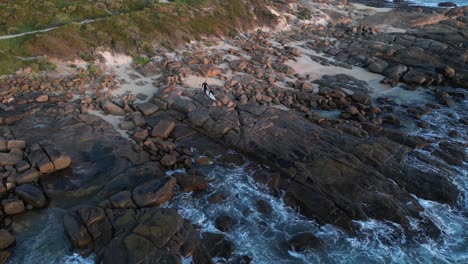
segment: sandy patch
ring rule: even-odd
[[[224,86],[225,81],[213,78],[201,77],[203,76],[200,76],[190,75],[182,79],[183,85],[188,88],[202,89],[202,84],[205,80],[208,84],[209,85]]]
[[[381,13],[388,12],[393,10],[393,8],[379,8],[368,6],[361,4],[353,3],[355,4],[352,4],[356,10],[363,11],[371,11]]]
[[[326,57],[312,50],[303,48],[299,46],[295,46],[304,54],[296,58],[296,61],[290,60],[286,64],[294,68],[297,73],[304,75],[308,74],[311,81],[321,79],[325,75],[330,75],[345,74],[367,82],[372,89],[373,87],[373,96],[378,96],[382,93],[390,89],[390,87],[382,84],[379,82],[385,77],[381,75],[369,72],[365,69],[360,67],[354,67],[350,70],[345,68],[334,66],[324,66],[319,63],[312,60],[308,55],[318,56],[326,58]]]
[[[406,30],[401,28],[397,28],[390,25],[384,24],[380,24],[382,25],[377,25],[373,27],[379,31],[379,32],[384,33],[405,33],[408,31]]]
[[[278,109],[285,111],[289,111],[290,109],[284,105],[280,104],[281,105],[271,105],[270,107]]]
[[[125,94],[133,94],[135,95],[141,93],[147,95],[147,98],[145,100],[141,100],[137,99],[137,102],[144,102],[149,100],[156,93],[158,89],[151,84],[161,76],[157,75],[152,77],[146,77],[142,76],[135,71],[131,68],[132,58],[129,56],[122,54],[113,54],[109,52],[102,52],[101,54],[105,61],[101,66],[106,72],[110,72],[115,74],[115,79],[119,84],[116,89],[110,91],[110,94],[116,97],[120,97]]]

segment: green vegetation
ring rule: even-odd
[[[297,17],[300,19],[307,20],[311,18],[311,12],[308,8],[304,7],[299,7],[298,10]]]
[[[8,40],[0,40],[0,74],[9,73],[30,63],[20,58],[36,57],[45,55],[51,58],[71,59],[78,58],[90,62],[95,60],[94,52],[96,48],[101,47],[128,54],[133,54],[137,63],[147,63],[144,58],[154,56],[154,47],[158,44],[170,49],[194,39],[199,40],[206,36],[216,36],[233,35],[258,25],[268,25],[276,22],[276,17],[271,14],[266,7],[267,0],[176,0],[171,3],[161,3],[149,0],[102,0],[98,1],[84,0],[73,1],[57,0],[40,1],[24,0],[12,1],[0,0],[0,31],[6,34],[8,29],[15,32],[29,31],[54,25],[63,25],[58,28],[50,31]],[[75,23],[87,19],[94,19],[101,18],[91,23],[85,24]],[[40,15],[33,15],[45,11]]]
[[[148,64],[151,61],[150,58],[149,58],[145,56],[138,56],[133,58],[133,62],[138,65],[144,65]]]

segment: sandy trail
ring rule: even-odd
[[[0,40],[17,38],[20,37],[27,35],[46,32],[62,27],[66,25],[61,25],[63,26],[57,26],[44,29],[27,32],[16,34],[6,35],[0,36]],[[88,24],[96,21],[100,19],[88,19],[78,22],[80,25],[87,24]]]
[[[195,89],[202,89],[202,84],[205,80],[207,82],[209,86],[224,86],[225,81],[213,78],[204,77],[200,76],[190,75],[182,79],[183,85],[188,88]]]

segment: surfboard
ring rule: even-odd
[[[216,99],[213,93],[209,92],[208,93],[208,97],[212,100],[216,100]]]

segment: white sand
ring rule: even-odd
[[[209,86],[211,85],[224,86],[225,81],[213,78],[201,77],[203,76],[201,76],[190,75],[182,79],[182,81],[185,87],[192,88],[197,88],[201,89],[202,88],[202,84],[205,80],[207,82]]]
[[[373,27],[379,31],[379,32],[384,33],[406,33],[407,31],[407,30],[399,28],[394,27],[390,25],[385,24],[381,24]]]
[[[353,3],[355,4],[352,4],[356,10],[363,11],[372,11],[381,13],[382,12],[388,12],[393,10],[393,8],[379,8],[368,6],[361,4]]]
[[[147,97],[145,100],[141,100],[137,99],[137,102],[145,102],[149,100],[157,91],[157,87],[154,87],[152,83],[160,77],[160,74],[152,77],[146,77],[142,76],[132,69],[130,66],[132,62],[132,58],[129,56],[121,54],[113,54],[107,51],[101,53],[105,60],[104,64],[100,66],[107,72],[110,72],[116,75],[115,79],[118,81],[123,79],[127,82],[119,84],[117,89],[110,91],[111,95],[116,97],[120,97],[125,94],[132,94],[136,95],[140,93],[147,95]],[[129,75],[139,76],[135,79],[130,77]]]
[[[286,64],[294,68],[297,73],[304,75],[309,74],[311,81],[314,80],[321,79],[325,75],[330,75],[345,74],[367,82],[372,89],[373,87],[373,96],[378,96],[382,93],[390,89],[392,87],[381,84],[380,82],[384,77],[379,74],[372,73],[363,68],[354,66],[351,70],[345,68],[334,66],[324,66],[319,63],[312,60],[308,55],[312,55],[317,56],[324,57],[323,55],[319,54],[312,50],[293,45],[299,49],[303,54],[295,59],[298,61],[289,60]]]
[[[279,109],[285,111],[289,111],[290,109],[286,106],[281,104],[279,105],[274,105],[270,106],[270,107]]]

